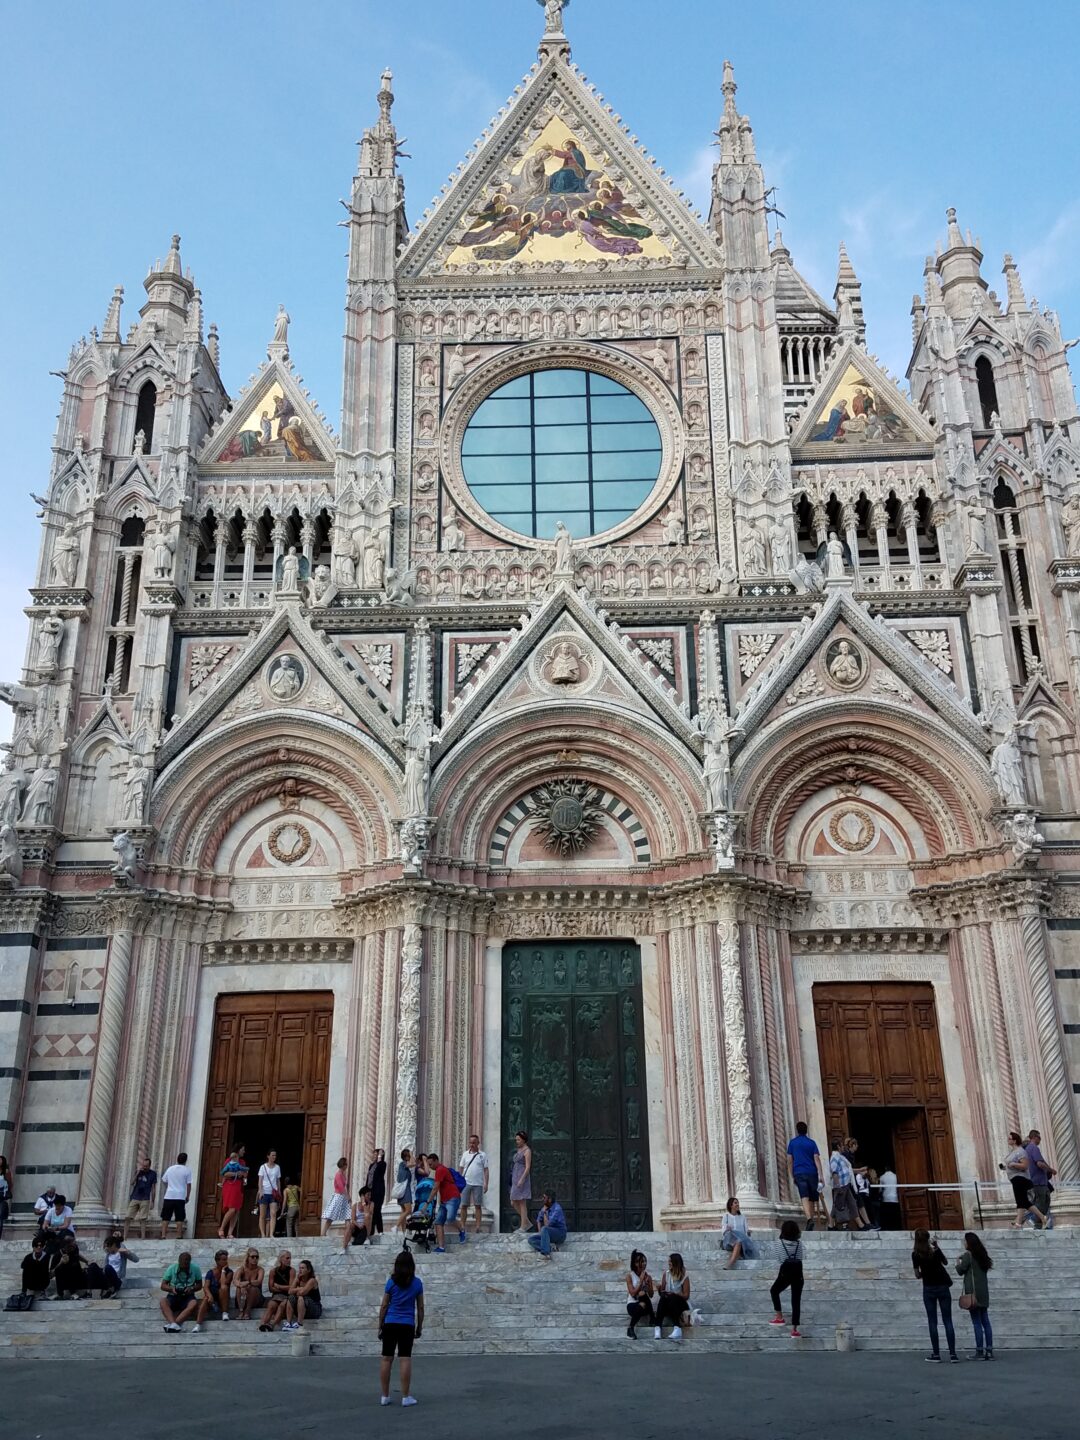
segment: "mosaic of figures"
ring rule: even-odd
[[[894,410],[883,392],[870,385],[859,369],[849,364],[844,375],[821,411],[816,426],[809,437],[811,442],[847,447],[876,443],[917,443],[920,439]]]
[[[242,461],[302,463],[318,462],[323,459],[306,425],[280,384],[275,382],[251,407],[239,430],[217,458],[217,463],[233,463]]]
[[[552,118],[504,183],[499,184],[465,232],[447,262],[448,269],[476,260],[495,264],[519,257],[527,261],[575,260],[591,249],[605,256],[626,257],[646,255],[657,258],[670,257],[670,252],[598,160],[589,154],[563,121]]]

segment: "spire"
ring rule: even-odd
[[[948,229],[948,249],[963,247],[964,242],[957,220],[957,212],[955,207],[949,207],[946,212]]]
[[[363,175],[388,177],[396,174],[396,162],[399,152],[398,138],[392,118],[394,98],[392,90],[392,72],[387,69],[382,72],[378,94],[379,118],[374,126],[364,131],[360,149],[359,173]]]
[[[756,162],[756,152],[752,129],[748,117],[739,115],[735,99],[737,91],[733,66],[729,59],[723,62],[722,90],[724,98],[723,112],[716,135],[719,141],[721,152],[721,163],[732,164],[750,164]]]
[[[937,268],[940,275],[946,309],[952,319],[967,318],[981,307],[987,286],[981,275],[982,253],[969,231],[966,237],[961,233],[955,208],[949,207],[947,211],[947,245],[937,256]]]
[[[216,369],[220,370],[220,344],[218,328],[215,322],[211,322],[208,333],[207,344],[207,350]]]
[[[153,263],[143,283],[149,297],[139,311],[143,321],[164,330],[175,329],[186,324],[188,308],[196,289],[190,275],[183,274],[180,257],[180,236],[174,234],[166,260]]]
[[[911,314],[912,320],[912,340],[913,348],[917,344],[925,322],[925,307],[921,296],[916,292],[912,298]]]
[[[924,273],[926,304],[928,310],[941,307],[942,298],[942,290],[935,257],[928,255],[925,260]]]
[[[120,328],[121,309],[124,293],[123,286],[117,286],[114,290],[107,312],[101,336],[102,342],[108,344],[119,344],[121,339]]]
[[[1009,313],[1018,312],[1027,312],[1028,304],[1017,266],[1011,254],[1004,254],[1003,272],[1006,278],[1007,292],[1007,308]]]
[[[201,292],[195,287],[188,310],[185,331],[185,339],[201,344],[203,327],[203,313]]]
[[[771,252],[774,262],[791,264],[791,255],[783,240],[782,233],[778,227],[774,234]]]
[[[564,29],[563,14],[566,7],[572,0],[537,0],[544,7],[545,25],[538,52],[541,63],[551,58],[569,61],[571,53],[569,44]]]
[[[833,296],[841,322],[841,333],[849,333],[861,340],[865,338],[865,324],[861,285],[848,254],[845,243],[840,241],[837,278]]]

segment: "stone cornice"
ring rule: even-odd
[[[1011,918],[1024,914],[1037,913],[1045,916],[1049,913],[1052,889],[1050,878],[1010,869],[986,875],[914,888],[908,898],[924,916],[945,926]]]

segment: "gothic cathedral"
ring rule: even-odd
[[[842,245],[833,297],[816,294],[769,223],[766,183],[727,63],[709,217],[696,215],[572,61],[559,0],[548,0],[538,60],[418,225],[407,225],[389,72],[352,181],[340,427],[324,418],[296,370],[282,307],[263,362],[240,395],[225,393],[217,336],[175,236],[133,324],[121,325],[122,289],[66,364],[23,677],[0,687],[16,718],[0,782],[0,1146],[13,1162],[17,1213],[53,1180],[89,1223],[122,1210],[140,1157],[161,1170],[185,1149],[195,1170],[195,1233],[217,1229],[217,1173],[237,1143],[258,1161],[271,1144],[303,1193],[303,1228],[314,1232],[337,1155],[361,1175],[374,1147],[459,1153],[475,1131],[492,1157],[493,1223],[504,1223],[515,1132],[529,1133],[537,1182],[557,1187],[573,1227],[613,1230],[717,1225],[729,1194],[757,1217],[795,1212],[784,1147],[799,1118],[819,1141],[853,1134],[870,1163],[900,1174],[907,1224],[959,1224],[972,1212],[971,1180],[994,1178],[1010,1131],[1035,1128],[1065,1180],[1079,1176],[1080,1023],[1080,424],[1057,315],[1029,299],[1008,255],[1002,299],[987,287],[979,245],[952,212],[912,308],[912,360],[902,383],[870,354],[858,275]],[[984,1208],[1011,1215],[1011,1192],[989,1190]]]

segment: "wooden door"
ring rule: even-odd
[[[877,1107],[897,1112],[892,1131],[898,1177],[901,1183],[947,1183],[958,1180],[933,990],[928,984],[853,983],[813,985],[813,1000],[828,1133],[848,1134],[850,1127],[849,1110],[858,1107]],[[936,1191],[906,1203],[927,1205],[927,1224],[958,1226],[963,1223],[958,1191]]]
[[[508,1173],[514,1152],[514,1133],[522,1128],[531,1136],[533,1202],[538,1202],[545,1187],[554,1188],[572,1230],[648,1230],[652,1225],[639,947],[628,941],[581,941],[541,945],[507,945],[503,959],[502,1146],[503,1176]],[[505,1185],[502,1192],[504,1227],[514,1223]]]
[[[919,1108],[902,1114],[893,1127],[892,1132],[896,1172],[902,1184],[916,1186],[922,1181],[930,1182],[932,1177],[925,1111]],[[934,1192],[916,1188],[900,1190],[902,1222],[905,1229],[936,1227],[936,1206],[931,1203]]]
[[[304,1147],[301,1177],[301,1221],[307,1233],[317,1233],[324,1179],[326,1122],[333,995],[328,992],[263,992],[219,997],[215,1013],[199,1191],[196,1215],[197,1233],[213,1233],[220,1220],[220,1196],[216,1183],[228,1152],[230,1122],[241,1116],[300,1114],[304,1115]],[[253,1175],[263,1157],[247,1156]]]

